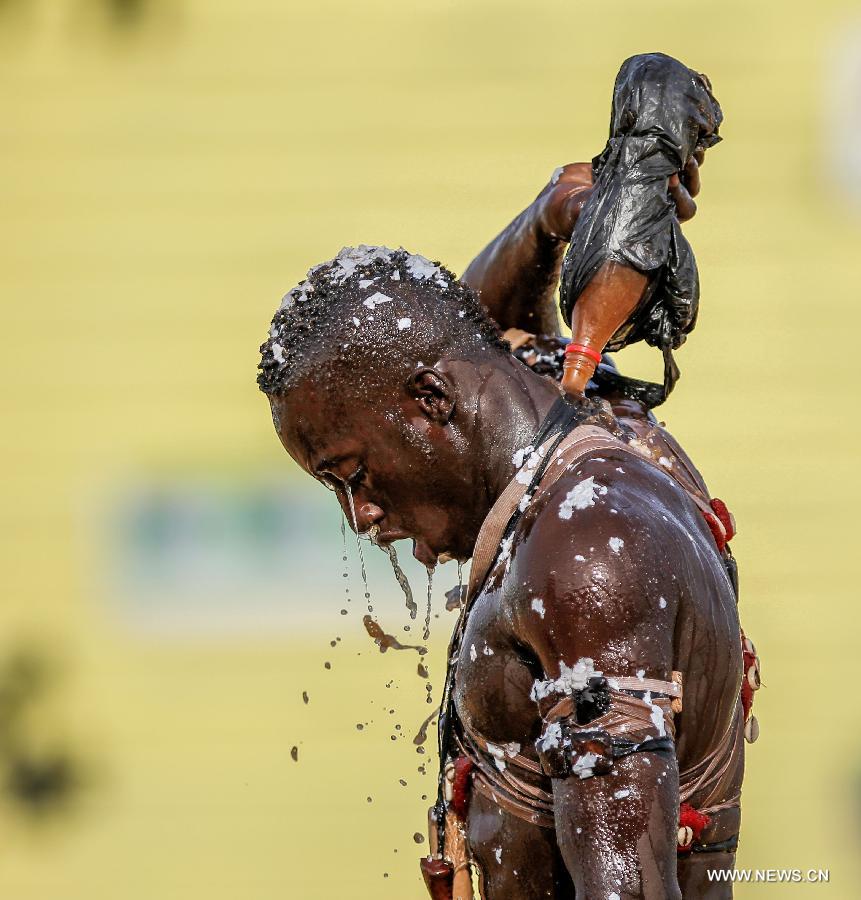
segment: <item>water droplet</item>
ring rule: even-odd
[[[425,839],[424,835],[418,832],[416,832],[413,837],[415,843],[420,844],[424,843]]]
[[[347,580],[349,576],[346,536],[346,521],[343,515],[340,518],[340,528],[342,539],[342,548],[343,546],[342,560],[344,564],[344,571],[342,577]],[[345,582],[345,595],[347,603],[351,603],[350,591],[349,584]]]

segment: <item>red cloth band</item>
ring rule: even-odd
[[[598,365],[601,361],[601,353],[585,345],[570,342],[566,347],[565,353],[579,353],[591,359]]]

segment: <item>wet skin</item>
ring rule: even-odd
[[[532,759],[541,723],[529,694],[534,680],[558,676],[560,659],[570,666],[581,657],[593,657],[596,668],[610,675],[637,675],[669,680],[674,668],[685,673],[685,705],[677,721],[676,749],[682,769],[700,760],[736,714],[741,665],[734,597],[713,540],[695,506],[670,478],[629,454],[602,452],[603,460],[583,460],[529,506],[516,530],[510,565],[496,565],[470,614],[458,667],[455,698],[459,716],[492,743],[517,742]],[[678,806],[678,768],[672,754],[639,753],[618,762],[609,776],[553,780],[556,831],[525,823],[475,794],[470,808],[468,837],[482,871],[487,898],[575,897],[604,898],[615,892],[621,897],[677,898],[676,837]],[[681,859],[677,876],[685,897],[728,897],[726,885],[709,885],[701,869],[731,865],[731,854],[711,854]],[[558,507],[573,486],[589,476],[608,489],[590,509],[575,510],[570,520],[559,519]],[[708,835],[710,841],[724,840],[737,831],[737,820]],[[730,784],[730,794],[741,785],[741,766]],[[617,554],[609,545],[613,536],[625,542]],[[622,800],[612,797],[621,788],[632,792]],[[543,615],[531,605],[535,597],[542,600]]]
[[[470,617],[465,645],[482,648],[473,663],[465,653],[458,674],[456,697],[459,713],[493,741],[518,741],[528,754],[540,728],[538,709],[528,696],[534,678],[557,676],[560,659],[570,665],[586,655],[605,673],[669,679],[674,668],[685,672],[685,710],[681,717],[677,748],[683,766],[699,759],[735,711],[741,665],[734,597],[709,532],[692,503],[667,475],[627,454],[602,453],[606,461],[587,460],[561,478],[546,497],[535,498],[518,526],[509,573],[493,572]],[[304,469],[335,490],[348,518],[347,485],[353,493],[358,531],[379,525],[381,541],[412,537],[417,558],[431,564],[439,553],[469,556],[479,527],[494,500],[514,475],[513,451],[526,445],[558,393],[554,384],[498,352],[473,359],[443,360],[415,372],[396,394],[388,415],[353,400],[333,414],[332,399],[325,403],[314,383],[306,382],[272,404],[283,445]],[[677,771],[673,757],[635,753],[607,777],[555,781],[556,831],[531,827],[475,797],[469,814],[470,843],[484,875],[486,898],[571,897],[575,884],[580,897],[676,897]],[[609,489],[597,504],[564,522],[557,507],[574,483],[592,475]],[[686,896],[729,896],[726,886],[711,885]],[[697,857],[678,872],[683,888],[700,862]],[[544,618],[530,608],[535,596],[544,599]],[[609,549],[610,536],[625,541],[619,554]],[[631,798],[612,800],[613,791],[630,788]],[[712,841],[731,835],[707,834]]]

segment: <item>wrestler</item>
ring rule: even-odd
[[[309,473],[335,492],[351,525],[383,544],[410,537],[416,558],[432,566],[443,554],[463,560],[482,550],[473,565],[468,612],[460,621],[454,679],[450,753],[473,764],[471,796],[456,798],[486,898],[601,897],[729,896],[730,886],[710,884],[704,870],[732,866],[742,768],[741,648],[733,587],[698,484],[674,471],[674,449],[655,433],[652,445],[596,408],[596,428],[580,420],[568,432],[555,384],[515,360],[471,287],[422,257],[383,248],[358,248],[316,268],[285,299],[264,346],[259,383],[270,400],[275,427],[287,452]],[[678,853],[680,797],[695,816],[697,847],[712,853]]]

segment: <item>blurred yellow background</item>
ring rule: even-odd
[[[265,401],[254,385],[257,350],[280,297],[313,264],[356,242],[404,245],[461,271],[474,253],[535,194],[558,164],[590,158],[604,146],[613,76],[628,54],[660,49],[709,74],[725,112],[724,142],[708,156],[698,218],[687,228],[700,262],[704,298],[698,330],[678,356],[684,377],[662,415],[738,518],[743,621],[763,660],[765,686],[756,699],[763,737],[750,751],[739,866],[831,869],[830,884],[739,887],[736,895],[857,897],[861,771],[856,570],[858,488],[856,392],[861,171],[858,165],[861,40],[856,5],[842,2],[503,2],[290,0],[1,0],[0,5],[0,294],[2,301],[0,488],[0,677],[22,659],[45,663],[47,688],[14,715],[15,740],[0,734],[0,753],[35,764],[66,753],[78,786],[55,811],[8,790],[0,795],[0,897],[17,900],[422,897],[415,843],[434,783],[409,740],[429,709],[412,654],[376,654],[353,610],[345,617],[338,513],[330,496],[303,483],[274,438]],[[445,634],[452,624],[441,597],[456,579],[447,566],[437,576],[431,677],[438,697]],[[377,565],[370,580],[389,624],[406,622],[390,573]],[[618,357],[623,370],[658,375],[656,353],[636,347]],[[349,583],[356,608],[362,592],[352,546]],[[0,682],[0,714],[12,694]]]

